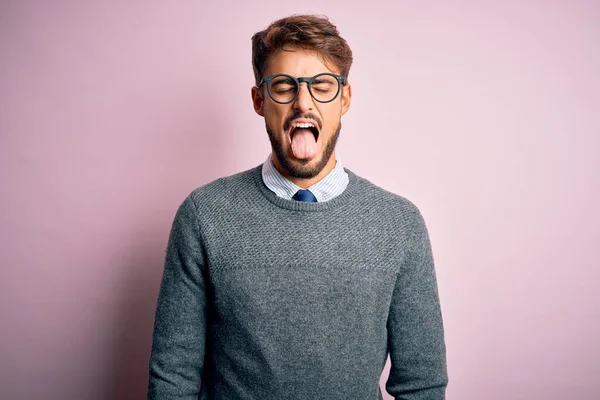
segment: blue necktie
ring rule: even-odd
[[[301,189],[291,198],[298,201],[309,202],[317,202],[317,200],[313,194],[308,190],[305,190]]]

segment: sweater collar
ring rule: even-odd
[[[339,195],[329,201],[321,202],[305,202],[288,199],[280,197],[267,187],[262,178],[262,170],[264,163],[254,168],[252,172],[253,178],[258,189],[269,202],[280,208],[292,211],[307,212],[321,212],[344,208],[343,206],[354,202],[357,200],[356,196],[359,191],[358,187],[362,179],[355,174],[350,170],[344,167],[344,171],[348,177],[348,184],[345,190]]]
[[[348,174],[343,167],[340,158],[336,156],[336,164],[333,170],[321,180],[308,188],[316,198],[318,202],[326,202],[340,195],[347,187],[349,180]],[[263,182],[265,186],[278,196],[287,200],[291,200],[295,193],[301,188],[282,175],[274,166],[272,160],[272,153],[270,153],[262,166],[261,172]]]

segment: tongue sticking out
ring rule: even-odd
[[[299,159],[304,159],[311,158],[315,156],[317,152],[317,146],[315,138],[311,130],[307,129],[297,128],[292,134],[291,145],[292,151],[295,157]]]

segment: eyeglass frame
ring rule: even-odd
[[[290,75],[281,73],[262,78],[256,88],[260,88],[263,84],[266,84],[268,94],[273,101],[279,104],[289,104],[293,102],[297,99],[300,89],[300,83],[306,82],[311,97],[316,101],[320,103],[328,103],[334,101],[339,95],[343,86],[345,86],[347,82],[345,77],[335,74],[327,72],[323,72],[311,77],[299,77],[297,78]],[[296,92],[290,101],[282,102],[275,100],[271,93],[269,82],[279,76],[289,77],[296,82]],[[312,83],[317,77],[325,75],[334,77],[338,82],[338,88],[336,93],[331,100],[323,101],[318,100],[314,95],[312,91]]]

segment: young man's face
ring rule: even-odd
[[[341,127],[341,117],[349,108],[351,96],[350,85],[342,86],[338,95],[333,101],[326,103],[319,102],[312,97],[306,83],[302,82],[296,98],[290,104],[279,104],[270,97],[265,83],[258,89],[254,86],[252,93],[254,108],[257,113],[265,118],[266,129],[269,135],[274,154],[273,162],[285,175],[295,178],[309,179],[317,176],[328,165],[332,169],[335,164],[335,146]],[[333,65],[327,65],[316,53],[296,48],[286,48],[285,51],[279,51],[268,59],[263,77],[267,77],[277,74],[286,74],[296,78],[303,77],[312,77],[321,73],[327,72],[339,75],[340,71]],[[315,128],[301,129],[307,125],[295,126],[300,122],[313,124]],[[317,83],[313,83],[313,93],[318,96]],[[273,89],[277,86],[274,80]],[[280,85],[284,90],[286,85]]]

